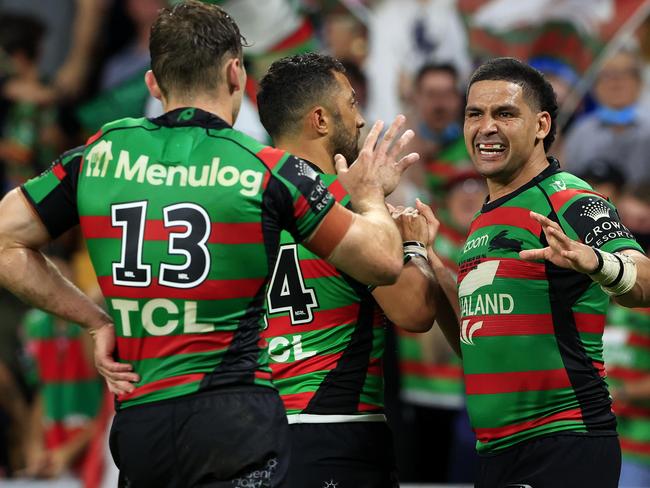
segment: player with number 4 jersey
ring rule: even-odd
[[[344,270],[327,262],[298,242],[289,233],[283,232],[280,251],[267,293],[268,327],[263,334],[268,342],[273,380],[279,390],[287,412],[292,446],[289,486],[297,488],[320,488],[331,483],[362,488],[398,486],[391,437],[383,410],[383,385],[382,360],[384,345],[385,323],[380,306],[395,321],[414,330],[428,330],[434,321],[436,301],[426,301],[437,286],[426,261],[424,247],[419,255],[411,255],[396,285],[371,290]],[[261,120],[276,145],[302,158],[307,172],[322,180],[336,200],[355,209],[355,187],[347,185],[345,190],[333,173],[345,170],[344,161],[356,159],[359,131],[365,122],[358,111],[354,92],[339,62],[329,56],[306,54],[275,61],[261,82],[258,103]],[[406,240],[423,241],[423,247],[432,239],[427,220],[414,212],[404,212],[397,222]],[[392,126],[386,137],[390,139],[397,128]],[[393,190],[394,186],[384,186],[385,194]],[[394,150],[397,154],[403,146],[397,144]]]
[[[264,146],[230,127],[237,116],[246,79],[242,61],[242,38],[234,21],[219,7],[190,0],[161,11],[153,27],[150,42],[152,69],[144,78],[151,94],[162,100],[166,114],[154,119],[124,119],[107,124],[82,147],[64,153],[49,170],[8,195],[0,205],[0,283],[38,306],[88,327],[95,340],[95,361],[117,398],[117,412],[111,432],[111,449],[124,486],[258,486],[263,488],[284,486],[287,466],[286,419],[277,391],[271,387],[267,353],[261,346],[266,285],[278,253],[280,233],[283,229],[318,255],[366,283],[393,283],[402,267],[399,232],[383,204],[382,185],[395,181],[415,157],[395,161],[384,146],[374,147],[382,125],[376,124],[366,142],[366,151],[340,178],[368,190],[354,194],[360,213],[354,214],[338,203],[321,180],[307,171],[303,161],[281,150]],[[110,319],[61,276],[36,249],[79,223],[106,301]],[[364,257],[349,258],[363,247]]]

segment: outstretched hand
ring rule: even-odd
[[[99,373],[104,377],[108,387],[111,392],[117,395],[131,393],[136,387],[132,384],[140,380],[138,375],[132,372],[133,368],[130,364],[117,362],[113,358],[116,340],[114,327],[112,324],[89,330],[94,342],[94,355],[95,365]]]
[[[411,153],[399,159],[398,158],[404,148],[414,138],[414,133],[411,129],[406,131],[396,140],[398,134],[401,130],[405,122],[405,117],[399,114],[384,135],[381,141],[377,144],[379,137],[384,125],[382,121],[376,121],[365,140],[358,157],[350,167],[344,156],[340,154],[335,155],[335,165],[339,180],[354,201],[362,198],[381,190],[382,197],[391,193],[396,187],[403,172],[410,166],[419,160],[419,154]]]
[[[591,247],[574,240],[568,237],[557,223],[540,214],[530,211],[530,217],[540,223],[549,245],[545,248],[520,251],[519,255],[522,259],[530,261],[539,260],[547,260],[560,267],[568,269],[572,269],[581,273],[590,273],[594,272],[598,264],[598,260],[594,251]]]

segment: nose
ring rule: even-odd
[[[489,114],[485,114],[480,120],[479,125],[479,133],[482,135],[488,135],[493,134],[497,132],[497,128],[495,119],[491,116]]]
[[[365,126],[366,123],[364,118],[363,117],[359,115],[357,118],[356,125],[357,128],[360,129]]]

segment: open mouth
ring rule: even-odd
[[[497,155],[504,152],[506,150],[506,146],[500,143],[480,143],[476,145],[479,152],[482,156],[488,156],[488,157]]]

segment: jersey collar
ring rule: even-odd
[[[228,123],[216,115],[198,108],[188,107],[181,107],[168,112],[156,118],[148,119],[154,124],[166,127],[196,126],[208,129],[219,129],[232,128]]]
[[[481,213],[484,213],[498,207],[507,201],[513,198],[537,184],[548,177],[563,170],[560,169],[559,161],[550,155],[547,159],[550,164],[540,173],[528,182],[510,193],[490,202],[488,201],[489,195],[486,197],[486,201],[482,207]]]

